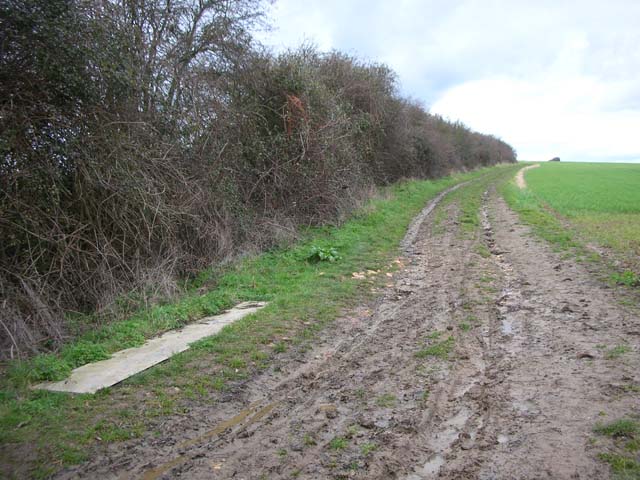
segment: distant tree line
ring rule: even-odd
[[[3,0],[0,4],[0,324],[3,356],[56,347],[68,333],[64,318],[71,312],[106,311],[126,291],[147,299],[171,294],[181,280],[248,247],[268,248],[299,226],[338,221],[370,195],[372,188],[408,177],[431,178],[466,169],[516,160],[513,149],[497,138],[472,132],[462,124],[446,121],[398,94],[395,74],[385,65],[368,63],[338,52],[323,53],[308,45],[276,56],[257,45],[251,34],[263,21],[264,3],[260,0]]]

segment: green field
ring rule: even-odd
[[[543,208],[549,207],[560,215],[560,219],[568,221],[575,229],[576,236],[566,233],[573,240],[579,240],[583,243],[593,243],[610,249],[624,263],[624,268],[632,270],[636,275],[640,270],[640,165],[628,164],[584,163],[543,163],[540,167],[526,172],[525,178],[529,192],[519,194],[521,202],[527,203],[538,202]],[[527,195],[533,196],[527,200]]]

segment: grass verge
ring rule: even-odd
[[[600,435],[611,438],[612,444],[611,451],[599,454],[599,458],[610,465],[613,476],[616,480],[636,480],[640,479],[640,423],[636,418],[623,418],[607,424],[600,424],[595,427],[594,432]]]
[[[205,271],[195,286],[216,285],[203,295],[197,290],[173,304],[154,307],[115,324],[96,328],[56,354],[41,355],[27,362],[15,362],[5,369],[0,384],[0,471],[17,478],[44,477],[65,466],[83,461],[90,450],[98,444],[124,440],[155,432],[166,415],[184,414],[200,405],[209,405],[217,400],[215,392],[228,389],[233,383],[267,367],[271,359],[294,345],[301,348],[327,323],[339,315],[342,310],[370,293],[372,287],[383,280],[375,276],[352,278],[352,272],[366,270],[383,272],[389,269],[408,224],[430,198],[455,183],[505,170],[499,167],[433,181],[409,181],[389,187],[382,198],[373,200],[341,227],[314,228],[305,233],[305,239],[290,248],[270,252],[238,262],[217,276]],[[147,338],[200,317],[217,313],[226,307],[242,300],[270,300],[268,307],[227,327],[219,334],[196,343],[191,349],[114,387],[92,395],[71,395],[28,389],[36,381],[63,378],[74,367],[105,357],[117,350],[142,343]],[[307,261],[314,248],[336,251],[337,261]]]

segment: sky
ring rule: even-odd
[[[368,61],[385,63],[397,72],[401,94],[421,101],[428,110],[453,120],[460,120],[476,131],[493,134],[511,144],[517,151],[519,160],[547,160],[558,155],[564,161],[640,161],[640,0],[523,1],[515,0],[276,0],[267,12],[271,30],[259,34],[259,40],[277,52],[309,42],[324,51],[339,50]]]

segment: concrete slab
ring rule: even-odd
[[[63,392],[80,393],[94,393],[101,389],[114,385],[129,377],[163,361],[180,352],[187,350],[191,343],[217,333],[224,327],[246,316],[256,312],[266,306],[266,302],[245,302],[220,315],[207,317],[196,323],[188,325],[179,330],[168,332],[161,336],[150,340],[140,347],[126,349],[115,353],[109,359],[85,365],[73,370],[69,378],[58,382],[44,382],[32,388]]]

